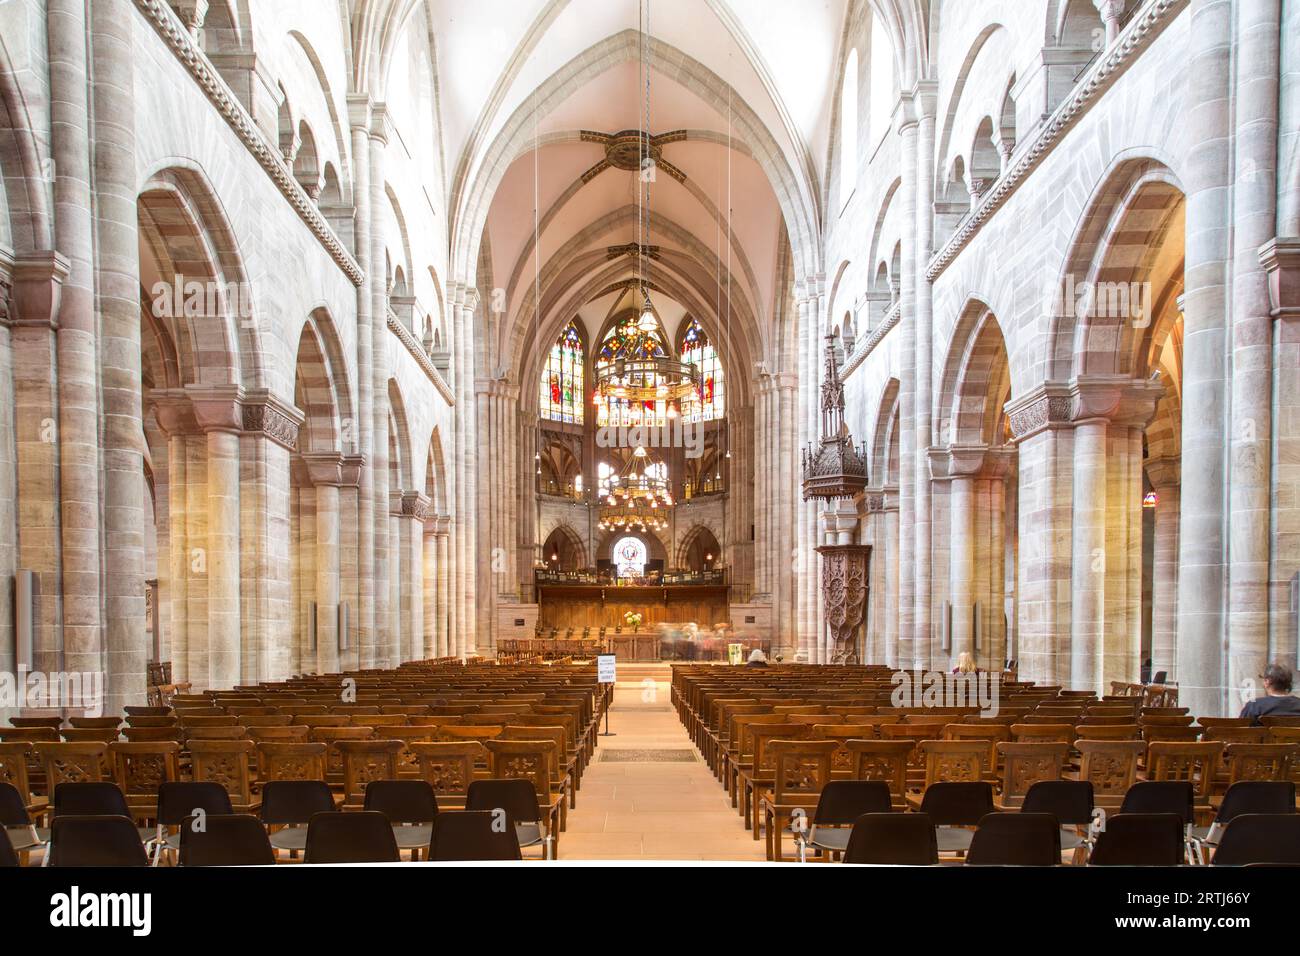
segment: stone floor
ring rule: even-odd
[[[637,665],[617,683],[608,726],[615,736],[601,737],[594,760],[584,775],[576,809],[569,813],[568,828],[559,841],[561,860],[690,860],[763,861],[764,843],[752,839],[719,783],[699,756],[670,703],[669,668]]]

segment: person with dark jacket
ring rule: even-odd
[[[1292,695],[1293,677],[1291,670],[1284,665],[1275,663],[1267,667],[1263,676],[1266,696],[1247,702],[1239,715],[1243,718],[1251,718],[1253,725],[1261,725],[1261,718],[1267,716],[1300,716],[1300,699]]]

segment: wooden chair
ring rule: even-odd
[[[123,719],[116,717],[70,717],[68,721],[71,727],[77,729],[116,729],[120,727]]]
[[[397,779],[420,779],[419,763],[415,753],[411,748],[413,744],[433,742],[437,739],[437,728],[433,726],[392,728],[384,733],[385,738],[399,741],[403,745],[397,756]]]
[[[264,741],[256,745],[259,782],[263,783],[275,780],[313,780],[324,781],[326,777],[326,757],[327,745],[322,742],[276,742]]]
[[[1226,744],[1260,744],[1267,743],[1269,739],[1269,729],[1264,727],[1257,727],[1233,725],[1226,726],[1206,726],[1201,736],[1202,741],[1216,740]]]
[[[573,779],[576,772],[574,758],[567,752],[567,733],[562,726],[528,726],[506,725],[497,740],[539,740],[551,742],[554,746],[551,786],[571,802],[573,798]]]
[[[997,744],[1010,741],[1011,735],[1009,726],[998,724],[954,723],[944,726],[943,740],[982,740],[987,742],[988,750],[985,763],[986,775],[991,779],[996,776],[1000,765],[997,748]]]
[[[122,734],[128,742],[151,742],[174,741],[179,743],[182,739],[182,730],[179,724],[173,723],[168,725],[152,726],[139,726],[129,725],[122,730]]]
[[[906,807],[907,772],[914,746],[911,740],[848,740],[845,745],[852,756],[852,779],[867,780],[883,780],[889,785],[892,803],[899,809]]]
[[[1092,783],[1094,791],[1094,805],[1107,810],[1118,809],[1122,804],[1124,795],[1136,780],[1138,759],[1145,753],[1147,745],[1140,741],[1087,740],[1079,738],[1073,746],[1081,755],[1079,779]]]
[[[552,781],[557,758],[556,743],[551,740],[508,740],[499,738],[486,741],[485,746],[489,753],[489,776],[494,779],[528,779],[535,787],[539,806],[545,818],[546,832],[555,840],[561,830],[565,803],[564,793],[555,791]]]
[[[30,774],[36,755],[33,745],[24,741],[0,743],[0,783],[7,783],[15,788],[29,813],[41,813],[49,803],[45,798],[34,798],[31,791],[31,778]]]
[[[1140,739],[1140,730],[1139,725],[1132,723],[1125,724],[1089,725],[1081,724],[1075,728],[1076,739],[1093,740],[1111,740],[1134,741]]]
[[[188,728],[185,733],[187,743],[198,740],[235,740],[246,739],[248,734],[247,728],[240,726],[230,726],[214,725]]]
[[[252,792],[252,776],[250,758],[254,751],[254,744],[247,740],[197,740],[190,745],[191,773],[193,781],[217,783],[225,788],[236,813],[251,813],[256,805]]]
[[[109,744],[119,739],[119,733],[116,728],[64,728],[59,732],[63,742],[82,743],[99,742]]]
[[[980,740],[942,740],[926,739],[918,742],[917,747],[924,759],[925,771],[921,794],[935,783],[955,783],[978,782],[987,778],[990,768],[987,742]],[[908,801],[914,808],[919,809],[923,796],[909,794]]]
[[[774,781],[771,791],[761,797],[761,812],[765,830],[768,860],[782,861],[784,828],[798,810],[810,821],[822,791],[831,780],[833,755],[839,744],[834,740],[773,740],[767,746],[774,765]]]
[[[367,726],[328,726],[312,728],[309,735],[311,741],[325,744],[327,748],[325,766],[326,780],[332,783],[341,784],[343,777],[343,762],[341,753],[336,745],[339,741],[354,741],[371,739],[375,736],[373,727]]]
[[[428,782],[437,795],[441,807],[445,798],[452,804],[464,805],[469,785],[475,778],[477,765],[485,761],[487,753],[486,747],[477,740],[454,742],[445,741],[425,742],[413,742],[408,745],[418,764],[421,778]]]
[[[808,739],[812,725],[782,722],[751,725],[750,733],[753,739],[753,759],[752,764],[738,768],[738,785],[741,801],[741,812],[751,830],[752,837],[756,842],[760,837],[759,799],[762,792],[774,785],[775,767],[772,756],[767,749],[767,743],[777,739]]]
[[[344,807],[359,807],[364,805],[366,785],[375,780],[398,780],[398,758],[405,745],[402,741],[389,739],[367,740],[340,740],[333,744],[341,755],[344,781],[343,794]]]
[[[57,731],[62,727],[63,721],[62,717],[56,716],[16,717],[11,717],[8,722],[13,729],[49,729]]]
[[[43,765],[48,796],[52,802],[55,789],[62,782],[101,782],[107,778],[108,744],[100,742],[85,743],[41,743],[36,747]]]
[[[1222,743],[1217,741],[1187,742],[1154,741],[1149,743],[1147,757],[1148,779],[1154,781],[1187,781],[1193,784],[1195,809],[1198,824],[1206,822],[1200,818],[1212,816],[1210,797],[1215,774],[1224,749]]]
[[[172,782],[179,779],[179,745],[172,740],[150,743],[113,742],[108,747],[113,764],[115,780],[125,796],[129,807],[142,818],[152,818],[156,813],[159,786],[165,782]]]
[[[1227,786],[1244,781],[1285,781],[1291,779],[1292,769],[1300,749],[1297,745],[1282,743],[1228,743],[1223,750],[1223,759],[1227,767]]]
[[[996,801],[999,810],[1015,810],[1020,808],[1028,791],[1036,782],[1061,780],[1070,749],[1069,744],[1054,742],[1000,742],[996,746],[1003,765],[1000,796]]]

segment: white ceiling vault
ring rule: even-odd
[[[584,132],[610,134],[641,127],[643,104],[639,0],[427,0],[437,51],[438,98],[449,195],[451,269],[483,290],[501,290],[484,307],[487,371],[519,381],[533,372],[544,345],[574,316],[596,314],[586,306],[644,272],[660,312],[693,314],[731,352],[728,363],[744,368],[770,352],[773,320],[791,277],[815,272],[822,213],[819,208],[836,80],[836,60],[849,0],[648,0],[651,134],[679,133],[661,148],[664,162],[650,189],[652,258],[609,251],[637,240],[637,173],[602,164],[606,148]]]

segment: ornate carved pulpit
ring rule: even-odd
[[[856,543],[858,518],[854,499],[862,494],[867,484],[865,448],[855,447],[844,420],[844,388],[838,374],[833,335],[827,335],[825,375],[821,390],[822,434],[819,443],[806,449],[803,456],[803,498],[822,500],[823,544],[815,549],[822,557],[822,595],[824,615],[831,636],[831,663],[858,663],[858,635],[863,621],[868,591],[870,546]]]

